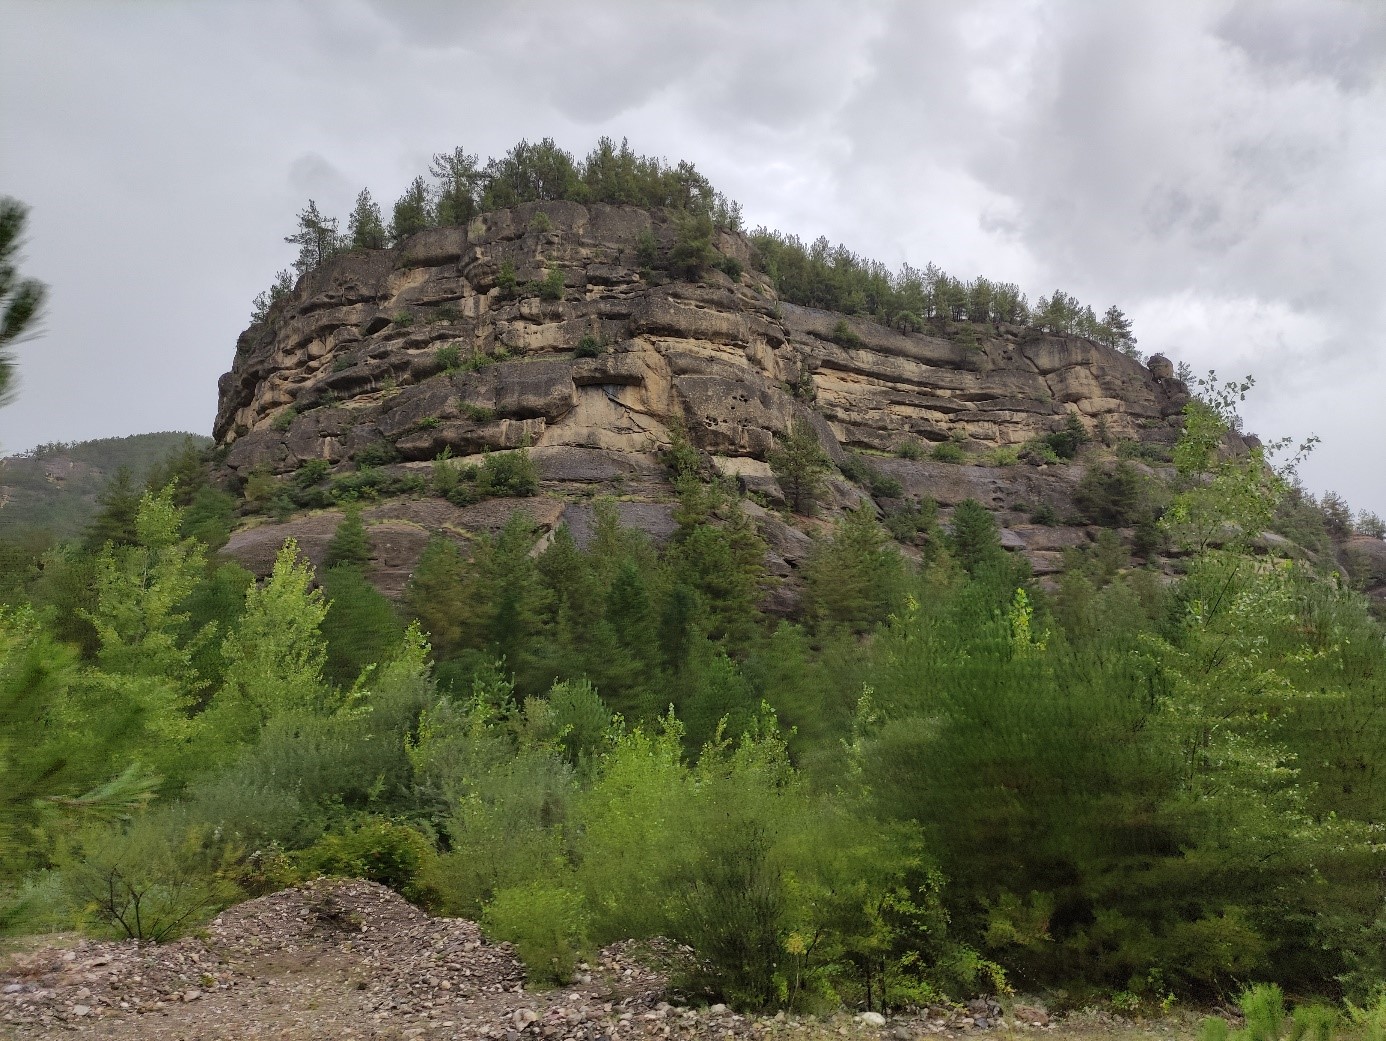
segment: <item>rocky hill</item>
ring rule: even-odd
[[[826,453],[841,466],[857,454],[879,475],[877,504],[903,496],[932,496],[944,510],[970,497],[997,511],[1009,548],[1026,552],[1039,573],[1057,571],[1062,549],[1089,542],[1089,530],[1029,523],[1035,513],[1070,519],[1081,468],[1038,459],[1017,464],[1016,451],[1078,419],[1089,433],[1154,460],[1175,440],[1187,390],[1161,357],[1148,366],[1085,338],[1048,336],[1034,328],[990,323],[938,323],[910,333],[780,301],[743,235],[720,231],[695,278],[681,268],[678,224],[668,212],[622,206],[550,202],[487,213],[468,226],[425,230],[393,250],[354,251],[328,260],[239,339],[233,369],[222,377],[215,432],[226,477],[239,481],[328,470],[339,475],[364,465],[422,485],[437,458],[476,462],[489,452],[527,447],[539,474],[539,495],[524,504],[541,527],[586,528],[593,494],[616,495],[624,520],[660,538],[669,532],[672,492],[658,454],[679,431],[765,508],[751,507],[785,568],[792,569],[807,548],[804,518],[788,523],[773,510],[784,502],[767,457],[797,418],[811,422]],[[458,506],[424,493],[394,498],[367,511],[383,584],[397,589],[431,531],[463,532],[498,527],[516,504],[508,500]],[[310,556],[320,554],[338,519],[331,511],[242,530],[227,551],[263,571],[283,537],[296,535]],[[871,490],[840,477],[830,482],[825,516],[861,500]],[[946,460],[931,457],[947,442]]]
[[[40,530],[60,540],[80,534],[99,509],[100,495],[121,468],[127,469],[136,488],[156,465],[187,446],[199,451],[210,443],[205,436],[179,432],[160,432],[79,442],[43,445],[30,451],[0,459],[0,535],[12,537],[25,530]]]

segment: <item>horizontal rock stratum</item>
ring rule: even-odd
[[[797,416],[813,423],[829,456],[841,462],[844,449],[872,451],[911,494],[931,495],[945,506],[969,496],[999,510],[1048,502],[1062,509],[1077,478],[1059,468],[959,466],[886,457],[908,443],[960,442],[975,458],[983,449],[1021,444],[1061,428],[1070,413],[1111,437],[1171,443],[1187,390],[1161,366],[1154,373],[1134,359],[1084,338],[1046,335],[1031,327],[969,323],[931,325],[927,332],[899,333],[874,322],[780,302],[767,277],[755,270],[751,242],[740,233],[718,232],[713,243],[718,262],[695,282],[673,279],[651,256],[667,258],[677,242],[677,223],[666,211],[549,201],[485,214],[468,226],[427,230],[394,249],[341,253],[301,279],[294,292],[239,338],[234,366],[222,377],[215,435],[231,474],[287,474],[314,459],[342,468],[382,444],[402,466],[424,467],[443,452],[459,458],[530,445],[547,497],[606,489],[633,501],[669,499],[656,453],[680,426],[717,467],[774,500],[779,497],[766,457]],[[847,505],[862,494],[838,481],[832,501]]]

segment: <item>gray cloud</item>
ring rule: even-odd
[[[1261,381],[1248,418],[1264,432],[1326,435],[1305,479],[1386,513],[1386,476],[1362,466],[1359,445],[1383,440],[1386,373],[1380,363],[1386,223],[1379,186],[1386,181],[1386,10],[1373,3],[1274,0],[1099,4],[1076,0],[982,0],[976,4],[758,2],[464,5],[431,0],[345,0],[308,4],[121,5],[0,0],[0,188],[34,206],[27,271],[54,286],[47,337],[23,349],[21,398],[0,414],[0,443],[13,450],[41,441],[211,424],[217,375],[227,366],[251,299],[294,254],[282,240],[308,197],[343,217],[362,185],[387,206],[435,152],[458,144],[487,155],[544,135],[580,152],[602,133],[628,137],[638,150],[694,161],[758,221],[812,237],[822,233],[890,263],[935,261],[956,273],[1016,280],[1036,296],[1062,287],[1101,308],[1115,301],[1135,317],[1143,347]]]

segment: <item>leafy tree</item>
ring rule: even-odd
[[[133,475],[129,468],[122,466],[102,493],[99,500],[100,508],[84,535],[83,547],[90,552],[98,552],[108,544],[121,545],[132,544],[136,539],[136,522],[142,495],[136,486]]]
[[[325,705],[327,695],[321,678],[325,655],[320,629],[327,610],[323,592],[312,588],[312,568],[299,558],[297,544],[289,539],[277,556],[271,576],[263,587],[251,586],[246,593],[246,606],[239,625],[223,640],[222,651],[226,664],[224,683],[207,714],[209,729],[233,740],[251,736],[265,720],[277,712],[318,708]]]
[[[279,271],[269,289],[258,294],[253,301],[252,322],[257,323],[265,321],[273,307],[292,293],[294,288],[294,277],[288,269]]]
[[[295,234],[285,237],[285,242],[299,246],[300,252],[294,264],[295,270],[301,275],[315,269],[341,249],[342,245],[337,219],[324,216],[318,209],[315,202],[310,199],[307,207],[297,215],[298,230]]]
[[[816,502],[824,487],[823,475],[830,469],[830,461],[820,444],[817,431],[808,420],[794,419],[787,434],[769,454],[769,462],[791,508],[800,515],[812,515]]]
[[[362,189],[357,197],[355,205],[348,222],[348,235],[351,249],[383,249],[387,244],[387,236],[379,205],[373,199],[368,189]]]
[[[8,403],[13,397],[14,365],[11,347],[36,333],[36,323],[41,319],[47,291],[46,285],[36,279],[20,277],[16,266],[29,210],[21,202],[7,196],[0,196],[0,405]]]
[[[431,226],[430,200],[428,188],[422,177],[416,177],[403,194],[394,204],[389,232],[390,245],[398,246],[411,236]]]

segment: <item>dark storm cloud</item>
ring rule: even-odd
[[[0,415],[0,443],[13,450],[41,440],[211,424],[217,374],[227,366],[250,299],[294,254],[282,240],[307,197],[343,217],[364,185],[387,207],[434,152],[460,145],[486,156],[545,135],[581,152],[601,133],[628,137],[638,151],[691,160],[746,207],[748,219],[813,237],[822,233],[890,263],[936,261],[955,273],[1018,281],[1034,296],[1061,287],[1100,308],[1115,301],[1135,317],[1141,345],[1232,376],[1254,371],[1261,379],[1251,424],[1268,432],[1323,433],[1327,443],[1305,476],[1386,513],[1386,477],[1361,469],[1358,444],[1383,440],[1386,373],[1381,366],[1386,184],[1386,8],[1374,3],[1291,0],[1108,4],[1076,0],[981,0],[975,3],[704,2],[467,4],[397,0],[282,3],[120,4],[0,0],[0,187],[34,206],[27,271],[54,285],[48,336],[23,350],[21,398]]]

